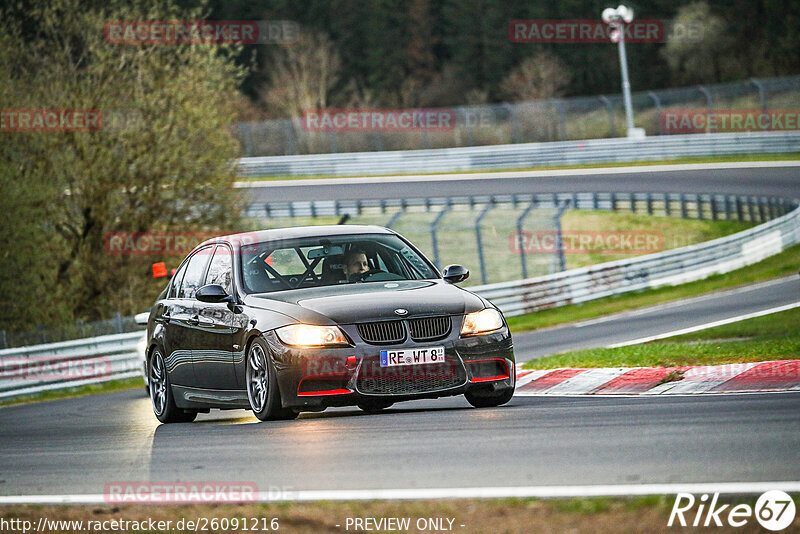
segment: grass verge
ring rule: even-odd
[[[572,351],[527,362],[524,367],[542,369],[568,367],[674,367],[688,365],[713,365],[777,360],[796,359],[800,358],[800,331],[797,327],[800,322],[800,309],[794,309],[742,321],[649,343],[609,349],[601,348]],[[680,380],[676,375],[673,380]]]
[[[138,377],[116,380],[64,389],[47,391],[6,400],[0,400],[0,407],[4,406],[51,400],[77,397],[101,393],[106,393],[130,389],[140,388],[144,388],[143,378]]]
[[[240,528],[232,528],[234,518],[239,526],[246,520],[248,530],[272,530],[270,523],[273,518],[277,519],[278,531],[298,534],[319,533],[363,532],[365,528],[354,528],[352,520],[356,518],[408,518],[410,528],[397,530],[412,533],[446,530],[468,534],[479,533],[584,532],[617,534],[621,532],[665,532],[675,497],[671,495],[638,497],[547,499],[491,499],[327,502],[229,505],[139,506],[9,506],[0,508],[0,518],[30,521],[35,527],[41,517],[54,520],[103,522],[122,519],[128,521],[171,521],[171,527],[141,530],[153,533],[195,532],[186,523],[201,518],[209,534],[245,531]],[[718,505],[729,504],[728,510],[737,504],[755,505],[755,497],[721,495]],[[745,525],[735,530],[742,533],[761,532],[758,522],[752,516]],[[709,528],[673,527],[683,532],[707,532]],[[83,532],[77,529],[61,528],[47,531],[62,533]],[[442,521],[443,529],[433,528],[430,519]],[[697,507],[686,514],[690,524]],[[793,522],[794,527],[800,527],[800,513]],[[175,528],[182,519],[184,527]],[[727,512],[720,517],[723,522],[727,516]],[[388,532],[394,530],[384,528],[379,531]]]
[[[800,245],[795,245],[776,255],[755,264],[724,274],[714,275],[705,279],[677,286],[666,287],[604,298],[584,303],[565,306],[508,318],[508,324],[513,333],[538,329],[575,321],[591,319],[615,313],[663,303],[673,300],[696,296],[716,291],[790,275],[797,273],[800,266]]]
[[[762,154],[683,157],[679,158],[630,162],[591,163],[583,164],[540,166],[502,169],[491,169],[460,171],[452,173],[433,172],[427,173],[403,173],[391,174],[395,176],[411,176],[449,174],[467,174],[480,173],[558,170],[644,166],[676,164],[769,161],[787,161],[800,160],[800,153]],[[361,177],[374,175],[349,175],[345,176],[339,175],[321,174],[319,175],[273,175],[254,177],[240,177],[239,181],[245,182],[250,181],[278,181],[308,179],[328,179]]]

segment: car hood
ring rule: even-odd
[[[246,304],[254,307],[272,309],[300,321],[315,324],[347,324],[400,318],[394,311],[400,309],[408,310],[404,317],[439,315],[458,315],[482,309],[486,306],[481,298],[463,289],[442,281],[414,281],[377,282],[345,284],[251,295],[246,296]]]

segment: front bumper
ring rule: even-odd
[[[408,340],[398,345],[372,345],[362,341],[353,325],[343,325],[342,329],[356,344],[352,347],[323,349],[311,349],[287,347],[280,342],[273,331],[264,335],[271,349],[284,406],[298,409],[317,410],[332,406],[350,406],[366,400],[379,398],[396,402],[408,400],[458,395],[471,391],[487,393],[504,391],[515,386],[513,343],[507,327],[486,335],[461,338],[454,327],[446,338],[422,343]],[[445,364],[435,364],[380,368],[379,358],[380,350],[424,348],[441,345],[445,350]]]

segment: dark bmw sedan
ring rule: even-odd
[[[514,393],[515,373],[512,338],[501,313],[490,302],[453,284],[466,280],[469,271],[457,264],[446,267],[443,274],[409,242],[391,230],[373,226],[317,226],[259,231],[216,238],[199,245],[182,263],[152,309],[148,325],[146,356],[151,399],[156,416],[163,422],[186,422],[211,409],[250,409],[260,420],[293,419],[302,411],[321,411],[327,407],[356,405],[368,412],[377,412],[401,401],[463,394],[474,407],[490,407],[507,403]]]

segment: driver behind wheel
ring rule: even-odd
[[[348,281],[354,281],[358,279],[360,275],[369,271],[370,269],[366,253],[360,249],[354,249],[347,252],[344,257],[343,271]]]

